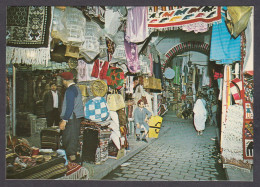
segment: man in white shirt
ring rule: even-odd
[[[59,92],[57,91],[57,87],[55,83],[52,83],[50,84],[51,90],[46,93],[45,92],[43,103],[44,101],[44,106],[47,123],[48,128],[49,127],[54,126],[52,125],[58,126],[60,121],[61,103],[61,96]]]

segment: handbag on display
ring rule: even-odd
[[[107,97],[107,103],[109,110],[114,111],[115,111],[125,108],[125,102],[122,95],[121,94],[117,94],[115,93],[113,94],[109,94]]]
[[[109,113],[106,100],[102,97],[96,97],[86,102],[84,109],[85,114],[85,118],[91,121],[97,122],[104,121],[108,118],[109,114]]]
[[[232,36],[233,36],[236,38],[240,35],[242,31],[246,29],[249,20],[252,12],[252,7],[248,6],[229,6],[227,7],[227,11],[226,24],[228,29]]]

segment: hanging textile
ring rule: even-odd
[[[225,16],[223,13],[222,18],[222,22],[219,24],[213,24],[212,33],[211,43],[210,52],[210,60],[212,61],[216,61],[216,64],[230,64],[234,62],[235,61],[240,61],[241,57],[240,50],[240,37],[239,35],[236,39],[232,38],[227,28],[225,21]]]
[[[163,9],[159,6],[149,6],[148,15],[148,27],[150,31],[155,31],[172,30],[180,28],[187,31],[194,31],[195,33],[200,32],[205,32],[208,30],[208,26],[217,21],[221,20],[221,7],[213,6],[203,6],[185,7],[187,6],[173,7],[167,6]]]
[[[105,36],[107,48],[108,57],[108,61],[110,62],[112,58],[112,56],[115,50],[115,44],[110,38],[106,37]]]
[[[107,33],[108,34],[114,36],[118,30],[119,26],[120,28],[121,23],[120,18],[121,16],[119,12],[117,11],[113,11],[112,9],[110,10],[111,9],[106,9],[105,14],[105,30]]]
[[[175,76],[173,80],[173,83],[179,85],[180,83],[180,67],[178,66],[173,66],[173,69],[175,73]]]
[[[102,61],[98,59],[96,60],[95,60],[92,73],[91,74],[92,77],[94,77],[98,78],[102,80],[107,80],[107,72],[109,67],[109,63],[106,61]]]
[[[226,117],[228,108],[230,104],[230,75],[231,77],[230,67],[229,65],[225,65],[224,70],[223,86],[222,89],[222,104],[221,125],[221,129],[223,129],[226,124]],[[223,138],[223,132],[221,132],[221,142],[220,144],[222,148],[223,140],[222,142]]]
[[[242,138],[243,130],[243,107],[240,105],[232,105],[228,108],[226,118],[226,122],[222,127],[222,142],[221,146],[222,150],[222,156],[223,164],[229,164],[245,168],[250,169],[250,164],[243,159],[243,143],[241,142]]]
[[[154,62],[153,65],[153,71],[155,78],[162,79],[161,65],[160,60],[158,63]],[[155,57],[158,58],[159,61],[159,56]]]
[[[51,19],[51,6],[7,6],[7,21],[6,34],[7,32],[6,38],[7,46],[22,47],[30,48],[47,47],[49,42],[49,30]]]
[[[113,56],[110,62],[110,64],[112,63],[116,63],[125,64],[127,62],[125,49],[124,42],[124,34],[125,36],[124,32],[120,31],[119,31],[115,34],[114,38],[115,46],[116,46],[114,51]]]
[[[254,74],[254,40],[254,19],[253,12],[252,14],[249,21],[248,25],[245,31],[246,39],[246,49],[244,63],[243,67],[243,72],[252,75]]]
[[[147,15],[148,7],[137,6],[135,7],[130,7],[128,10],[127,20],[126,29],[126,34],[125,39],[129,42],[133,42],[135,43],[142,42],[149,36],[147,22]]]
[[[100,26],[96,23],[92,21],[90,22],[88,22],[84,21],[85,25],[86,25],[83,31],[85,31],[83,34],[84,38],[81,46],[79,47],[80,53],[87,61],[91,61],[96,58],[99,53],[100,53],[100,43],[99,43],[101,35],[101,30]]]
[[[208,67],[204,67],[202,71],[203,71],[202,74],[202,86],[209,86],[210,82],[209,72],[208,71]]]
[[[140,72],[140,63],[138,57],[138,46],[134,43],[128,42],[125,38],[124,43],[125,49],[125,53],[127,61],[127,65],[129,70],[131,73],[135,73]]]
[[[77,72],[78,72],[77,74],[78,82],[87,81],[94,80],[98,79],[96,78],[91,76],[91,74],[93,70],[94,63],[92,63],[90,64],[85,62],[85,61],[81,59],[79,60],[78,61]]]

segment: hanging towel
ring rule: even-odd
[[[219,24],[213,24],[212,33],[211,43],[210,54],[210,60],[212,61],[216,61],[217,64],[229,64],[234,62],[232,61],[238,61],[241,59],[240,46],[240,36],[239,36],[235,39],[231,36],[227,28],[225,21],[225,16],[223,13],[222,18],[222,22]]]

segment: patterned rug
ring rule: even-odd
[[[150,6],[148,10],[148,28],[153,31],[158,30],[172,30],[179,27],[184,29],[183,27],[187,24],[194,28],[184,28],[186,29],[185,30],[189,31],[193,30],[199,32],[204,32],[208,30],[207,27],[210,23],[211,24],[216,21],[220,21],[221,19],[221,7],[213,6],[196,6],[190,7],[182,6],[178,7],[170,6],[166,6],[162,7],[158,6]]]
[[[51,7],[43,6],[11,6],[7,8],[7,25],[6,29],[7,33],[6,34],[7,46],[20,47],[30,48],[47,47],[48,45],[49,31],[51,15]]]

